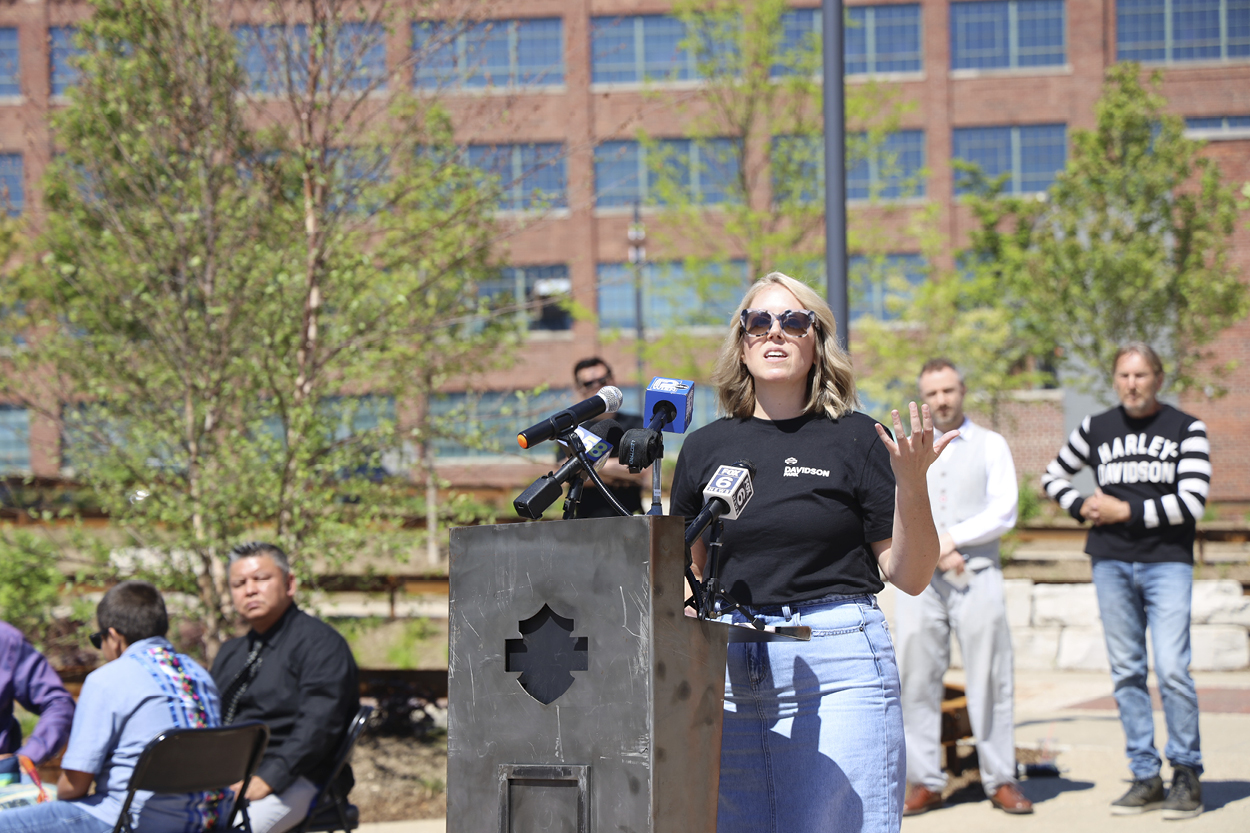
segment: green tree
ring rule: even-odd
[[[1218,391],[1218,373],[1211,372],[1209,347],[1224,329],[1244,317],[1248,308],[1247,288],[1229,258],[1236,217],[1236,196],[1214,160],[1200,155],[1202,144],[1185,138],[1183,119],[1166,113],[1159,72],[1144,84],[1138,64],[1122,63],[1110,68],[1096,111],[1096,128],[1073,131],[1071,159],[1042,200],[1002,197],[992,188],[979,188],[969,201],[979,223],[969,253],[981,270],[998,277],[1003,295],[1018,314],[1016,325],[1024,329],[1043,355],[1053,347],[1067,378],[1084,387],[1106,385],[1115,349],[1129,339],[1150,342],[1163,356],[1174,392],[1207,386]]]
[[[387,91],[387,72],[364,60],[386,36],[383,21],[351,3],[304,2],[300,25],[283,16],[301,11],[275,4],[260,31],[261,53],[282,74],[259,81],[254,61],[244,70],[224,8],[191,0],[100,0],[79,32],[79,83],[53,125],[60,153],[44,185],[49,213],[38,245],[45,257],[6,279],[25,307],[2,326],[29,336],[5,376],[3,394],[19,398],[62,429],[62,461],[97,497],[124,540],[101,549],[119,573],[146,575],[194,599],[191,614],[203,619],[209,656],[232,628],[224,555],[239,539],[270,536],[294,553],[296,569],[306,577],[362,556],[406,559],[413,541],[400,528],[421,506],[409,477],[426,425],[410,403],[414,376],[436,384],[448,373],[495,358],[509,331],[481,315],[474,287],[488,267],[497,192],[458,159],[448,119],[436,100]]]
[[[652,256],[681,252],[681,279],[668,281],[669,307],[681,310],[689,323],[720,326],[750,280],[775,269],[818,284],[824,272],[823,127],[820,41],[815,32],[797,49],[784,48],[784,15],[791,9],[785,0],[682,0],[673,9],[687,29],[682,48],[691,53],[700,84],[689,96],[658,90],[684,118],[684,134],[697,150],[697,161],[681,146],[640,132],[649,172],[648,204],[660,208],[649,229]],[[897,159],[883,150],[883,139],[898,126],[903,110],[897,88],[870,80],[847,87],[847,165],[875,156],[885,179],[897,173]],[[707,339],[669,330],[647,347],[695,378],[705,378],[708,370],[699,359]],[[851,227],[851,247],[865,248],[873,238],[863,222]],[[696,177],[722,191],[713,200],[691,188]]]
[[[885,391],[914,391],[915,374],[925,358],[944,354],[959,362],[968,377],[975,404],[997,420],[1001,405],[1012,391],[1043,383],[1057,366],[1077,387],[1106,386],[1115,349],[1129,339],[1149,342],[1163,355],[1173,391],[1202,388],[1218,393],[1219,371],[1209,364],[1211,342],[1250,309],[1246,287],[1229,258],[1237,201],[1214,161],[1200,155],[1202,144],[1185,138],[1181,118],[1165,114],[1158,73],[1144,84],[1137,64],[1125,63],[1110,68],[1093,130],[1073,130],[1071,158],[1046,194],[1020,197],[1005,194],[1006,176],[991,179],[974,166],[956,163],[976,223],[952,270],[937,271],[904,302],[900,296],[897,321],[859,320],[857,361],[871,369],[860,377],[871,400],[886,401]],[[920,235],[939,263],[944,240],[930,232]]]

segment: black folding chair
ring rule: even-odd
[[[163,732],[147,744],[130,778],[128,792],[113,833],[133,833],[128,812],[135,794],[139,790],[168,794],[220,791],[242,781],[241,795],[245,793],[249,782],[261,760],[268,742],[269,730],[264,722],[252,721],[218,728],[181,728]],[[239,802],[233,798],[228,798],[230,812],[220,816],[222,821],[231,819]],[[252,833],[246,809],[242,807],[242,824],[246,833]]]
[[[311,804],[308,815],[299,828],[299,833],[332,833],[339,830],[347,832],[359,827],[359,811],[357,807],[349,803],[347,792],[340,794],[336,787],[336,782],[374,709],[366,705],[360,707],[350,723],[335,757],[332,770]]]

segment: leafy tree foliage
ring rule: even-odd
[[[900,311],[899,323],[860,321],[867,349],[860,352],[878,376],[866,385],[910,389],[917,369],[927,357],[944,354],[963,364],[972,388],[994,412],[1010,390],[1038,383],[1055,367],[1078,386],[1105,389],[1117,346],[1132,339],[1149,342],[1162,354],[1173,391],[1202,388],[1217,394],[1220,368],[1210,365],[1210,346],[1223,330],[1247,314],[1247,287],[1230,261],[1231,236],[1236,222],[1236,197],[1214,161],[1200,155],[1201,143],[1184,138],[1181,118],[1165,114],[1158,73],[1144,84],[1138,65],[1125,62],[1109,69],[1094,130],[1073,130],[1071,159],[1046,194],[1018,197],[1004,194],[1004,177],[992,181],[972,166],[960,165],[976,224],[953,272],[935,275]]]
[[[15,351],[5,393],[19,397],[62,429],[62,463],[94,491],[130,546],[112,551],[113,568],[152,576],[166,589],[182,591],[204,624],[209,655],[232,628],[224,557],[234,542],[269,537],[290,550],[305,577],[361,557],[406,558],[411,540],[397,531],[421,507],[408,478],[431,429],[421,400],[448,375],[497,359],[510,331],[480,314],[474,285],[488,270],[497,192],[458,159],[449,120],[436,100],[387,91],[387,72],[361,75],[362,58],[386,39],[385,9],[338,2],[276,3],[258,12],[266,33],[264,57],[287,81],[262,93],[238,59],[240,44],[219,6],[190,0],[98,1],[78,34],[80,81],[53,125],[60,152],[46,181],[47,220],[37,246],[44,256],[7,279],[25,310],[4,320],[7,330],[29,334],[27,348]]]
[[[700,162],[692,165],[677,156],[671,144],[642,130],[639,135],[646,152],[650,178],[649,203],[659,209],[647,232],[658,245],[650,248],[650,256],[682,251],[682,279],[670,282],[668,302],[691,324],[723,327],[723,309],[733,306],[751,280],[775,269],[819,285],[824,273],[823,125],[820,41],[812,35],[796,49],[785,46],[783,16],[791,9],[785,0],[682,0],[673,10],[687,27],[683,48],[691,52],[700,82],[695,91],[676,100],[686,125],[685,134],[698,149]],[[881,150],[884,137],[897,128],[903,111],[896,88],[871,81],[846,87],[847,163],[849,167],[876,153],[884,176],[896,173],[897,160]],[[695,378],[705,378],[709,369],[700,362],[707,339],[669,329],[646,349],[665,358],[667,367],[675,361]],[[713,209],[689,185],[694,176],[721,181],[724,192]],[[851,228],[852,249],[871,245],[862,223]]]

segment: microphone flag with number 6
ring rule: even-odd
[[[703,491],[705,502],[715,499],[724,500],[728,507],[720,516],[724,520],[736,519],[753,495],[753,488],[751,472],[740,464],[734,466],[722,465],[718,468]]]
[[[702,535],[703,531],[718,518],[728,520],[736,519],[753,495],[752,479],[756,470],[751,461],[743,460],[734,465],[722,465],[718,467],[703,491],[705,502],[703,507],[686,529],[685,542],[688,547]]]

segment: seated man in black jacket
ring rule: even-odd
[[[328,777],[337,748],[359,704],[358,670],[347,642],[330,626],[298,609],[293,600],[296,584],[286,554],[275,545],[256,542],[238,545],[230,554],[229,579],[234,608],[252,627],[246,635],[223,644],[211,671],[220,692],[223,724],[256,719],[265,721],[271,730],[268,748],[246,794],[254,833],[282,833],[303,821],[320,784]],[[351,779],[350,769],[345,767],[339,780]],[[338,787],[350,790],[350,782]]]

